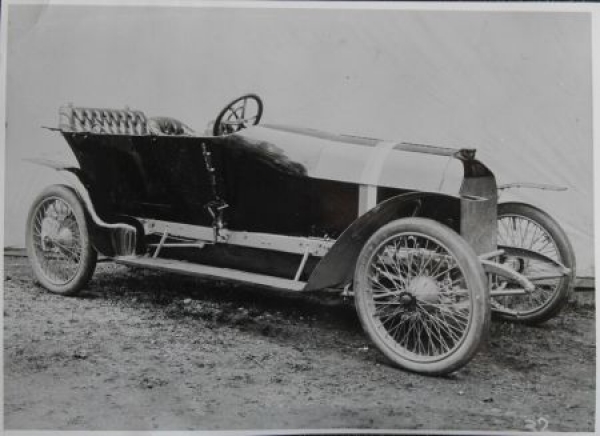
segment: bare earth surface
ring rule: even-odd
[[[78,297],[58,297],[34,285],[27,258],[6,257],[4,291],[4,362],[5,428],[10,429],[130,430],[354,428],[416,429],[523,430],[546,427],[548,431],[593,431],[595,403],[595,334],[593,306],[573,303],[559,317],[538,328],[494,321],[488,343],[467,367],[447,378],[432,378],[409,373],[390,367],[363,334],[352,306],[333,299],[275,294],[244,287],[100,263],[89,288]]]

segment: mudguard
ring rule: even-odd
[[[569,188],[563,186],[548,184],[535,183],[525,182],[514,182],[512,183],[502,184],[497,187],[498,191],[501,191],[509,189],[524,189],[522,188],[530,189],[534,189],[554,191],[565,191]]]
[[[307,291],[344,286],[352,280],[356,261],[366,241],[382,226],[396,219],[415,216],[433,219],[459,232],[460,228],[461,201],[466,201],[458,197],[436,193],[411,192],[393,197],[382,202],[353,222],[340,236],[324,258],[317,265],[310,276],[305,289]]]
[[[466,150],[455,155],[464,165],[464,178],[457,196],[435,192],[411,192],[399,195],[382,202],[352,223],[341,235],[327,254],[317,265],[310,276],[305,290],[309,291],[331,287],[345,286],[352,281],[356,261],[365,243],[380,227],[396,219],[415,216],[432,219],[451,228],[462,236],[478,255],[496,250],[497,188],[494,176],[486,166],[474,158],[474,152]]]
[[[539,183],[521,182],[512,182],[514,183],[509,183],[498,185],[498,190],[499,198],[503,204],[504,203],[514,201],[523,201],[523,195],[527,195],[523,191],[533,190],[551,192],[564,192],[569,189],[565,186]]]
[[[120,254],[119,249],[116,245],[115,240],[118,231],[132,232],[135,236],[135,251],[139,252],[143,250],[144,232],[143,227],[138,221],[133,218],[124,216],[118,217],[118,222],[110,223],[101,218],[97,213],[86,187],[86,183],[80,169],[71,164],[45,159],[37,158],[25,159],[32,163],[50,168],[59,172],[64,178],[68,185],[75,193],[81,201],[84,207],[88,221],[92,243],[97,251],[103,255],[111,257]]]

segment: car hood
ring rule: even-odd
[[[312,178],[367,185],[458,195],[464,175],[463,164],[459,161],[473,159],[475,150],[449,148],[403,142],[334,134],[311,129],[274,125],[260,125],[239,132],[228,137],[236,147],[243,147],[271,165],[279,167],[283,171]]]

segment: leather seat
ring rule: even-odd
[[[75,107],[70,104],[60,108],[59,115],[60,115],[59,128],[66,132],[89,132],[99,134],[146,135],[195,136],[195,132],[189,127],[180,121],[169,117],[160,117],[146,118],[143,112],[129,109],[120,110],[114,109],[92,108]]]
[[[149,134],[154,135],[190,136],[194,136],[194,132],[192,129],[180,121],[169,117],[154,117],[149,119],[148,118],[147,127]]]

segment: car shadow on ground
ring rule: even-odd
[[[357,349],[365,348],[371,344],[362,329],[351,297],[345,298],[334,292],[304,293],[268,290],[231,282],[210,280],[117,265],[107,263],[100,266],[89,288],[79,294],[78,298],[94,298],[119,299],[128,304],[149,306],[172,319],[200,319],[208,323],[209,327],[224,326],[257,333],[285,342],[293,341],[299,327],[334,330]],[[552,364],[544,358],[536,359],[538,354],[568,352],[572,344],[567,340],[563,341],[554,334],[557,330],[575,335],[581,335],[578,324],[572,322],[574,317],[594,318],[594,304],[581,304],[573,299],[559,316],[541,325],[527,325],[493,318],[487,340],[482,345],[478,358],[520,372],[533,372]],[[379,353],[362,356],[388,366],[389,362]],[[456,375],[450,374],[444,377],[452,380]],[[585,332],[587,337],[595,332]]]

